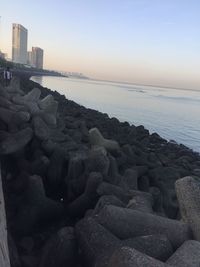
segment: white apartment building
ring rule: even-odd
[[[26,64],[27,62],[27,47],[28,31],[26,28],[19,24],[13,24],[12,27],[12,61],[16,63]]]

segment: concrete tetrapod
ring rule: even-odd
[[[54,100],[54,99],[52,95],[48,95],[37,103],[39,104],[38,105],[41,110],[41,112],[40,114],[43,119],[49,126],[54,127],[57,125],[57,116],[58,102]]]
[[[113,195],[104,195],[100,197],[94,209],[93,213],[94,215],[99,213],[101,209],[103,209],[104,206],[108,205],[112,205],[121,207],[125,207],[125,204],[119,199],[115,196]]]
[[[124,187],[126,189],[130,189],[137,190],[138,188],[138,176],[137,171],[136,171],[132,169],[126,169],[126,170],[120,183],[120,186]]]
[[[34,132],[37,138],[42,141],[48,140],[50,135],[48,126],[47,125],[39,116],[34,116],[32,122],[33,120],[33,124]]]
[[[98,267],[103,266],[101,267],[107,266],[108,261],[110,257],[115,250],[121,246],[121,241],[106,229],[95,221],[94,219],[90,218],[85,218],[83,219],[77,223],[76,228],[75,226],[77,236],[81,251],[83,255],[85,266],[95,267],[98,266]]]
[[[167,261],[167,263],[177,267],[199,267],[200,265],[200,242],[193,240],[188,240],[183,243],[181,247],[179,247],[176,251]]]
[[[132,198],[132,194],[127,190],[125,190],[118,186],[110,184],[111,183],[102,182],[97,189],[97,192],[99,196],[109,195],[113,195],[115,196],[123,202],[128,204],[129,200]]]
[[[30,114],[27,112],[20,111],[16,113],[15,111],[9,110],[10,109],[0,107],[0,119],[8,125],[13,124],[19,125],[28,122],[30,119]]]
[[[200,241],[200,204],[199,206],[200,200],[200,178],[190,177],[192,176],[188,176],[183,178],[176,181],[175,186],[178,200],[181,214],[183,220],[189,224],[192,230],[194,238],[199,241]]]
[[[16,76],[12,78],[10,83],[9,86],[6,87],[6,91],[10,94],[17,94],[24,95],[24,93],[20,88],[20,81],[19,77],[16,77]]]
[[[92,172],[89,176],[87,182],[84,193],[82,194],[72,202],[68,205],[68,211],[71,216],[76,217],[82,217],[88,209],[93,208],[96,204],[98,200],[98,196],[96,192],[96,190],[99,185],[102,181],[102,175],[99,173]]]
[[[153,208],[152,210],[153,202],[153,198],[151,194],[146,192],[131,190],[131,193],[133,193],[133,197],[132,198],[129,202],[127,206],[127,208],[140,211],[145,212],[153,213]]]
[[[33,136],[33,132],[31,128],[29,127],[15,133],[10,133],[2,131],[0,131],[0,154],[10,154],[14,153],[18,151],[28,144],[30,140],[31,140]]]
[[[5,87],[6,91],[8,92],[10,96],[17,95],[24,95],[24,91],[20,89],[20,81],[19,77],[14,76],[11,80],[9,86]]]
[[[166,264],[153,258],[146,255],[134,249],[126,247],[122,247],[113,254],[109,262],[108,267],[165,267],[169,266],[168,267],[170,266]]]
[[[28,109],[32,115],[36,114],[38,113],[40,109],[39,108],[38,103],[41,93],[41,91],[37,88],[33,88],[29,93],[24,96],[17,95],[12,98],[12,100],[15,104],[22,105],[23,105],[28,108]]]
[[[123,246],[133,248],[153,258],[157,259],[161,261],[166,261],[172,254],[173,253],[173,249],[171,244],[167,237],[163,235],[148,235],[146,236],[141,236],[124,240],[122,240],[122,244]]]
[[[145,235],[164,234],[172,244],[175,249],[179,247],[183,242],[191,238],[191,230],[187,224],[179,221],[166,218],[148,213],[146,213],[139,211],[109,205],[102,209],[97,217],[97,221],[102,225],[109,230],[120,239],[125,239]]]
[[[91,145],[95,145],[102,146],[108,151],[111,152],[115,152],[119,150],[119,145],[116,141],[107,139],[105,139],[97,128],[93,128],[89,130],[89,140],[91,144]]]
[[[56,116],[57,113],[58,103],[59,102],[55,101],[52,95],[47,95],[46,97],[39,101],[38,106],[39,104],[40,109],[41,109],[48,113],[54,114]]]
[[[28,177],[27,186],[26,190],[24,191],[23,198],[23,205],[20,205],[16,219],[15,226],[16,230],[19,235],[23,235],[30,234],[35,228],[39,227],[45,223],[49,223],[54,220],[56,220],[61,217],[64,213],[64,208],[61,202],[58,202],[46,197],[45,191],[43,183],[42,178],[36,175]]]
[[[74,230],[72,227],[66,227],[61,229],[53,236],[47,241],[44,247],[39,267],[67,267],[67,266],[71,267],[75,266],[77,250],[76,237],[75,239]]]
[[[104,147],[96,146],[89,151],[88,160],[87,158],[85,165],[86,163],[86,170],[88,173],[91,172],[99,172],[103,174],[103,175],[107,175],[108,173],[109,167],[109,163],[110,165],[109,159],[107,156],[107,152]]]

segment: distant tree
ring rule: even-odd
[[[13,63],[8,61],[3,58],[0,58],[0,68],[4,68],[8,67],[13,68]]]

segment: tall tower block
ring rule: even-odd
[[[13,24],[12,27],[12,61],[16,63],[26,64],[27,62],[27,47],[28,31],[26,28],[19,24]]]

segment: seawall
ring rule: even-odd
[[[157,134],[151,134],[142,125],[137,127],[126,122],[119,122],[117,118],[111,118],[106,114],[83,107],[61,95],[37,84],[29,80],[29,76],[23,74],[13,79],[9,87],[0,86],[0,158],[2,166],[2,175],[6,208],[9,239],[10,260],[13,266],[42,267],[70,266],[75,267],[94,266],[111,267],[115,266],[118,248],[122,259],[131,258],[132,262],[128,265],[118,265],[123,267],[134,266],[141,266],[149,262],[149,266],[168,266],[166,262],[184,242],[192,238],[193,229],[187,214],[183,216],[183,200],[179,204],[175,187],[176,182],[187,176],[200,177],[200,156],[185,146],[166,141]],[[180,218],[185,218],[183,223]],[[125,251],[123,247],[129,247]]]

